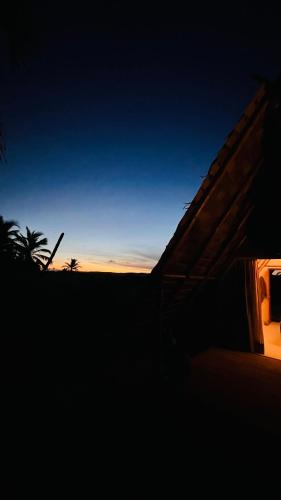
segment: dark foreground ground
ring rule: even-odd
[[[278,444],[279,437],[276,432],[264,431],[253,422],[243,419],[243,409],[238,416],[218,406],[199,401],[192,389],[192,360],[190,377],[188,362],[185,370],[186,378],[180,385],[163,377],[163,357],[161,352],[158,309],[158,285],[149,275],[118,275],[99,273],[44,273],[33,276],[19,276],[3,281],[1,355],[2,435],[11,443],[16,441],[16,448],[24,462],[27,451],[32,449],[35,457],[43,455],[63,467],[68,463],[85,462],[94,475],[106,474],[108,480],[115,471],[123,471],[119,479],[126,481],[133,474],[142,475],[148,467],[154,478],[162,477],[159,484],[163,485],[163,475],[168,480],[174,466],[183,477],[188,477],[191,469],[211,468],[217,455],[223,465],[226,455],[230,461],[240,453],[240,461],[248,454],[257,457],[252,451],[263,446],[268,451]],[[223,392],[231,390],[227,378]],[[15,447],[11,444],[8,449],[13,455]],[[205,377],[199,376],[201,388]],[[235,374],[231,379],[231,384],[235,383]]]
[[[157,311],[157,294],[156,287],[149,276],[129,274],[125,275],[106,273],[59,273],[49,272],[36,275],[20,275],[6,281],[2,311],[3,317],[2,381],[6,383],[43,383],[52,391],[53,405],[76,408],[75,397],[80,398],[79,404],[92,405],[90,393],[93,388],[96,394],[127,392],[133,387],[140,389],[146,381],[153,385],[154,376],[158,376],[156,358],[159,354],[159,337]]]

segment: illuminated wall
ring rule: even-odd
[[[257,263],[259,272],[259,287],[261,302],[262,318],[263,324],[267,325],[271,322],[270,305],[270,270],[275,269],[281,269],[281,259],[269,259],[263,260],[259,259]]]

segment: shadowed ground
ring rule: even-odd
[[[226,431],[230,438],[233,433],[234,439],[238,439],[237,432],[243,428],[248,437],[258,440],[262,438],[277,443],[281,435],[281,361],[260,355],[221,349],[210,349],[195,357],[192,362],[190,385],[190,393],[191,407],[201,415],[201,421],[202,435],[212,434],[214,420],[218,439],[220,435],[220,426],[222,433]]]
[[[38,442],[40,449],[50,449],[54,460],[63,460],[76,449],[75,456],[91,453],[101,468],[134,468],[135,461],[141,461],[142,466],[160,467],[160,473],[180,463],[186,467],[192,457],[193,468],[202,467],[202,459],[208,466],[216,453],[232,455],[244,448],[248,453],[261,443],[269,447],[280,438],[281,409],[279,396],[281,388],[280,362],[242,353],[219,350],[210,350],[193,357],[190,378],[180,388],[162,378],[160,367],[160,345],[157,302],[158,298],[157,284],[147,275],[114,275],[99,273],[47,273],[36,276],[21,276],[7,282],[3,307],[1,362],[2,406],[9,437]]]

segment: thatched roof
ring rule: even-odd
[[[249,257],[254,253],[253,242],[249,236],[248,224],[251,219],[255,204],[253,190],[257,176],[264,163],[264,128],[269,105],[268,92],[264,84],[248,106],[211,165],[207,175],[188,209],[182,218],[173,236],[152,273],[164,277],[170,284],[174,283],[178,293],[185,297],[199,285],[206,281],[215,279],[228,265],[235,256]]]

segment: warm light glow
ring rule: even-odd
[[[281,335],[279,323],[272,321],[271,314],[271,301],[270,278],[270,271],[272,270],[281,271],[281,259],[257,259],[257,265],[259,276],[259,291],[261,306],[262,321],[264,344],[264,355],[277,359],[281,359]]]
[[[266,356],[281,360],[281,341],[280,326],[278,322],[272,322],[268,325],[263,325],[264,343],[264,353]]]

